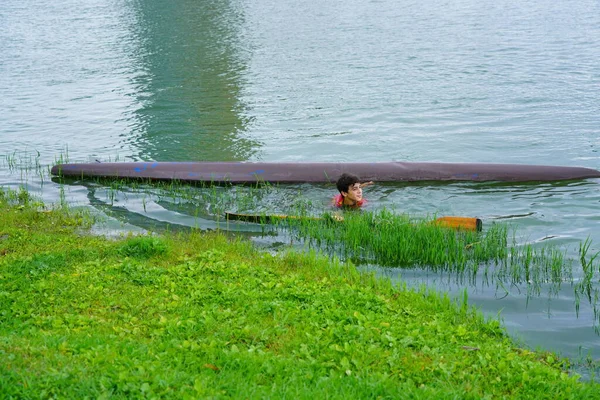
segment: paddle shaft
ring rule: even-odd
[[[482,220],[478,218],[472,217],[447,216],[437,218],[433,221],[436,225],[449,228],[473,231],[482,231]],[[291,219],[301,219],[320,220],[323,218],[313,217],[306,217],[283,215],[273,214],[269,215],[251,214],[245,214],[226,212],[225,215],[228,220],[234,220],[258,223],[267,223],[280,220]]]

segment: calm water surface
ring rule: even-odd
[[[211,229],[217,226],[208,203],[201,212],[150,189],[117,194],[91,181],[62,186],[48,178],[44,168],[63,156],[71,161],[112,160],[204,161],[210,160],[315,161],[385,161],[394,160],[574,165],[600,168],[600,3],[594,0],[573,2],[488,0],[481,1],[335,0],[320,4],[307,0],[285,2],[234,0],[220,2],[115,0],[74,1],[4,0],[0,5],[0,185],[16,188],[23,185],[51,203],[63,199],[73,205],[88,207],[109,218],[104,231],[181,225]],[[371,208],[388,207],[414,214],[465,215],[483,217],[485,225],[504,220],[516,227],[518,242],[560,245],[574,258],[580,241],[592,238],[591,254],[600,250],[600,196],[598,179],[578,182],[510,185],[505,184],[377,185],[367,190]],[[512,288],[508,297],[480,284],[468,289],[472,303],[491,315],[500,314],[510,331],[533,347],[545,347],[576,358],[580,354],[600,358],[600,338],[594,331],[594,312],[584,304],[576,317],[572,289],[564,287],[558,296],[527,300],[521,288]],[[268,210],[304,197],[325,208],[335,188],[326,186],[294,185],[257,195],[256,208]],[[389,274],[458,293],[463,287],[427,272],[387,270]],[[257,231],[257,227],[237,226],[241,230]]]

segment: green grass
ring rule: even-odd
[[[461,277],[470,278],[474,282],[481,271],[489,278],[509,284],[529,283],[534,286],[550,282],[559,285],[568,277],[572,278],[572,263],[565,258],[565,252],[553,247],[534,247],[530,245],[521,245],[509,240],[509,227],[501,224],[490,224],[481,232],[446,228],[432,223],[432,219],[416,219],[384,209],[376,211],[344,213],[344,221],[340,223],[327,216],[321,219],[301,218],[280,220],[279,225],[292,231],[298,239],[305,239],[313,247],[359,263],[371,263],[383,266],[418,268],[449,272]],[[586,264],[588,283],[593,279],[593,257]],[[586,259],[585,251],[580,251],[582,263]],[[580,249],[590,248],[588,244]]]
[[[434,269],[442,269],[460,273],[481,263],[505,258],[507,251],[507,228],[500,225],[493,225],[483,233],[445,228],[431,223],[429,219],[415,220],[404,214],[395,214],[387,209],[377,211],[365,212],[345,212],[343,222],[337,222],[334,218],[312,219],[286,219],[281,222],[294,229],[297,236],[307,238],[317,247],[322,248],[337,254],[341,257],[360,262],[369,262],[384,266],[405,267],[426,267]]]
[[[316,255],[290,252],[278,255],[257,252],[248,242],[232,240],[218,234],[191,233],[167,236],[125,237],[117,241],[82,234],[91,221],[85,215],[64,209],[50,211],[23,194],[0,194],[0,398],[473,398],[600,398],[600,389],[596,383],[582,383],[565,372],[567,362],[550,353],[538,353],[519,348],[506,335],[497,321],[487,320],[469,307],[423,289],[393,288],[389,281],[360,273],[349,263],[342,263]]]

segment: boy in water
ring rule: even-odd
[[[356,175],[343,173],[339,178],[336,184],[337,188],[340,193],[333,198],[333,206],[340,208],[344,207],[353,208],[358,208],[364,205],[366,201],[362,196],[362,188],[373,184],[372,181],[361,183]]]

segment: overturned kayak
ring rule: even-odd
[[[55,165],[50,172],[56,176],[87,178],[91,177],[129,179],[174,180],[185,182],[200,182],[244,184],[260,182],[285,183],[304,183],[335,182],[342,173],[350,173],[358,175],[362,181],[394,182],[417,181],[492,181],[515,182],[575,180],[600,177],[600,170],[582,167],[509,164],[473,163],[399,162],[347,163],[323,163],[251,162],[132,162],[98,163],[76,163]]]

